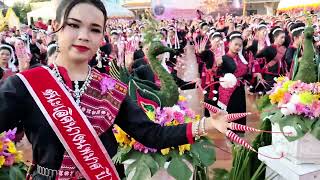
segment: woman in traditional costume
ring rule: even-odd
[[[0,47],[0,82],[1,82],[6,79],[10,76],[14,74],[14,72],[9,68],[9,64],[13,65],[14,66],[12,63],[12,59],[14,59],[14,51],[12,47],[8,45],[5,44],[1,44]]]
[[[268,29],[267,24],[265,23],[261,23],[257,26],[257,30],[255,34],[255,38],[252,43],[250,47],[247,48],[247,50],[251,51],[251,52],[253,55],[254,56],[267,46],[270,45],[267,37],[268,35],[267,31]]]
[[[224,109],[229,113],[242,113],[246,112],[246,106],[245,87],[244,80],[247,79],[248,71],[248,62],[244,58],[241,53],[242,53],[243,41],[242,36],[240,32],[234,31],[228,36],[229,46],[229,50],[222,58],[222,63],[218,70],[218,75],[221,77],[228,73],[230,73],[237,77],[237,85],[232,88],[225,88],[220,85],[218,90],[219,94],[219,100],[217,104],[220,108]],[[246,123],[246,119],[245,117],[236,121],[237,123],[245,125]],[[239,135],[243,135],[244,132],[238,132]]]
[[[294,58],[295,56],[300,57],[302,56],[302,45],[304,37],[302,33],[303,32],[305,28],[305,24],[303,23],[297,23],[292,25],[290,30],[292,35],[293,41],[292,45],[290,45],[286,51],[285,58],[286,66],[289,77],[291,77],[293,73],[294,65]]]
[[[107,14],[103,4],[100,0],[71,0],[61,2],[57,10],[56,24],[54,28],[58,37],[58,55],[51,68],[39,67],[18,74],[8,78],[0,88],[0,132],[17,127],[24,127],[26,136],[32,145],[34,165],[30,172],[33,180],[64,179],[120,179],[117,171],[112,163],[111,158],[115,155],[118,146],[112,131],[112,126],[115,122],[125,131],[140,142],[149,147],[159,149],[192,143],[194,137],[203,135],[207,132],[211,133],[216,129],[226,134],[228,125],[224,115],[219,114],[212,118],[204,118],[199,122],[170,127],[163,127],[150,121],[143,111],[127,95],[127,86],[105,74],[102,74],[88,66],[88,61],[94,56],[102,41]]]
[[[225,49],[223,40],[223,36],[218,32],[213,32],[209,35],[210,43],[210,49],[206,50],[201,54],[203,56],[200,56],[203,63],[204,64],[201,76],[202,88],[203,88],[205,93],[204,98],[205,102],[215,106],[217,105],[218,95],[217,90],[219,85],[218,84],[214,84],[214,82],[219,80],[217,77],[217,72],[218,66],[220,66],[222,62],[222,58],[225,53]],[[205,116],[209,117],[210,115],[208,109],[205,109]]]
[[[271,30],[270,35],[269,34],[272,44],[272,45],[265,48],[260,52],[256,55],[256,58],[263,58],[264,60],[261,64],[260,62],[260,67],[253,67],[256,69],[253,71],[253,75],[254,81],[253,86],[254,92],[258,92],[259,94],[263,94],[270,90],[273,86],[275,77],[279,77],[280,75],[284,75],[286,70],[284,59],[286,50],[285,46],[283,45],[285,41],[285,33],[283,29],[279,27],[275,27]]]

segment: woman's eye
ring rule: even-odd
[[[70,23],[67,25],[73,28],[79,28],[79,26],[75,24]]]
[[[92,29],[92,32],[99,33],[101,33],[101,30],[97,29]]]

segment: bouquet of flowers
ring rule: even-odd
[[[195,144],[191,145],[189,144],[158,150],[147,147],[137,141],[124,132],[119,126],[115,126],[114,133],[117,141],[120,145],[118,152],[113,159],[116,163],[122,163],[127,160],[132,159],[136,161],[129,165],[125,172],[127,176],[133,171],[135,171],[132,179],[143,179],[140,177],[151,178],[160,169],[165,167],[165,162],[171,162],[167,168],[169,174],[176,179],[190,179],[192,175],[192,172],[188,166],[189,164],[193,164],[194,174],[204,177],[206,176],[205,169],[215,161],[215,153],[214,148],[210,141],[205,138],[197,140]],[[200,120],[200,116],[195,114],[192,110],[187,107],[186,97],[180,96],[177,104],[172,107],[166,107],[162,108],[158,107],[155,111],[151,109],[145,113],[153,121],[163,126],[175,126],[181,124],[198,121]],[[199,171],[202,173],[194,173]]]
[[[271,92],[269,97],[272,104],[277,104],[281,111],[284,116],[293,115],[300,115],[310,119],[315,120],[320,117],[320,82],[314,83],[306,83],[299,81],[292,81],[287,77],[281,77],[277,79],[275,86]]]
[[[22,152],[17,150],[13,141],[15,139],[16,129],[16,128],[13,130],[9,130],[8,132],[4,132],[0,134],[0,179],[5,179],[9,180],[18,179],[25,179],[27,170],[27,167],[24,165],[22,157]]]
[[[320,140],[320,120],[319,122],[320,114],[320,82],[310,83],[306,83],[299,80],[291,80],[287,77],[278,77],[272,90],[260,101],[265,103],[263,104],[268,104],[263,110],[262,114],[262,118],[268,118],[274,123],[278,123],[281,130],[284,134],[288,141],[294,141],[304,136],[305,134],[310,132],[313,136]],[[287,131],[291,134],[285,135]]]

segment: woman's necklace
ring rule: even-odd
[[[75,85],[75,90],[73,90],[67,86],[63,80],[63,79],[60,73],[56,64],[54,63],[52,64],[54,65],[53,72],[54,74],[58,79],[71,94],[74,97],[77,104],[80,105],[80,100],[82,95],[83,95],[91,81],[92,77],[92,70],[90,66],[88,65],[89,68],[87,77],[81,88],[80,89],[79,82],[78,80],[74,81]]]

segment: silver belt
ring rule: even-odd
[[[56,177],[59,173],[60,172],[59,170],[55,170],[39,166],[38,164],[37,166],[37,173],[43,176],[52,177],[52,178]]]

